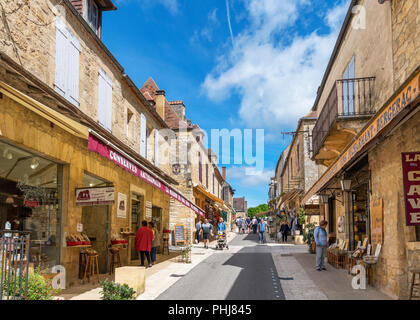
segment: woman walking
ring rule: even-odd
[[[157,248],[160,247],[161,243],[160,235],[153,222],[149,222],[149,227],[153,232],[154,237],[151,244],[151,259],[153,266],[156,262],[156,258]]]
[[[283,243],[287,243],[287,238],[289,230],[289,227],[286,221],[283,221],[282,225],[281,226],[280,231],[282,234],[282,239]]]

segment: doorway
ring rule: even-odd
[[[143,202],[143,196],[133,193],[131,195],[131,231],[135,233],[136,233],[141,224]],[[136,250],[135,249],[135,242],[133,237],[130,245],[131,259],[132,260],[138,260],[138,254]]]
[[[108,246],[110,242],[110,211],[108,205],[103,205],[101,206],[84,206],[82,209],[82,217],[83,233],[87,235],[91,241],[92,245],[92,249],[98,252],[99,273],[108,273]],[[112,186],[109,182],[85,172],[84,179],[84,187],[103,187]]]
[[[151,219],[158,233],[159,233],[160,239],[162,239],[162,210],[160,207],[154,206],[152,208],[152,219]],[[158,253],[160,253],[160,247],[158,247],[157,250]]]

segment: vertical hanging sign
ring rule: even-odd
[[[408,153],[402,153],[402,166],[403,172],[404,192],[405,200],[406,218],[406,222],[407,226],[411,226],[420,225],[420,152],[412,152]]]
[[[120,218],[126,218],[127,206],[127,195],[122,193],[118,193],[118,200],[117,213],[117,217]]]

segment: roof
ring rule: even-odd
[[[117,10],[117,8],[113,3],[111,0],[96,0],[99,5],[103,11],[108,11]]]

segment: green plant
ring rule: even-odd
[[[126,284],[121,285],[121,284],[110,281],[108,279],[104,279],[100,284],[102,288],[101,294],[102,296],[102,300],[134,300],[135,298],[135,294],[136,292]]]
[[[44,276],[44,272],[39,269],[41,268],[36,268],[33,273],[28,273],[28,282],[26,295],[24,291],[26,284],[26,274],[22,274],[22,289],[19,288],[19,276],[8,284],[6,279],[3,284],[4,294],[16,297],[20,297],[26,300],[52,300],[54,296],[61,291],[52,287],[52,281],[45,278]]]
[[[192,245],[188,245],[184,247],[185,248],[181,250],[182,260],[183,261],[185,261],[187,263],[191,263],[190,258],[190,253],[192,249]]]
[[[298,220],[300,226],[301,224],[301,226],[305,224],[306,220],[306,216],[304,207],[302,206],[299,211],[298,216]]]
[[[314,253],[313,249],[312,244],[314,241],[314,232],[316,225],[313,223],[308,223],[310,224],[306,224],[304,232],[303,237],[304,242],[308,245],[310,254],[311,253]]]

